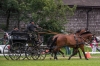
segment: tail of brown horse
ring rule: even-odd
[[[50,46],[49,52],[50,50],[50,53],[52,49],[53,51],[54,47],[55,45],[56,47],[56,43],[54,42],[56,42],[58,37],[56,37],[52,42]]]
[[[53,40],[52,41],[53,37],[54,36],[50,36],[48,39],[47,43],[47,47],[50,48],[51,44]]]

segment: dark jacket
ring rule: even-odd
[[[15,32],[16,33],[21,32],[18,30],[12,30],[11,33],[12,36]]]
[[[27,27],[27,30],[30,31],[35,31],[37,27],[37,26],[33,24],[29,24]]]

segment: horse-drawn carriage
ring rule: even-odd
[[[3,51],[8,50],[8,53],[3,53],[5,58],[9,60],[9,59],[16,60],[20,59],[24,59],[26,58],[30,60],[31,58],[35,60],[39,58],[41,59],[45,59],[46,56],[44,48],[39,47],[41,46],[36,45],[35,46],[36,42],[34,39],[36,38],[32,37],[28,37],[30,34],[23,32],[25,33],[21,32],[20,33],[16,33],[12,34],[9,40],[9,44],[8,44],[5,46]],[[80,48],[82,51],[85,57],[86,60],[88,58],[85,56],[84,45],[87,41],[87,43],[91,43],[91,42],[94,37],[94,34],[93,34],[85,29],[84,31],[84,29],[79,31],[75,34],[71,34],[69,35],[63,34],[59,34],[55,32],[41,32],[39,33],[58,34],[52,37],[54,38],[50,39],[50,42],[53,42],[48,44],[50,44],[50,47],[49,47],[52,51],[52,47],[56,46],[54,49],[53,47],[54,59],[57,59],[57,55],[56,57],[58,51],[60,51],[60,49],[62,46],[66,46],[65,45],[70,47],[74,49],[72,54],[69,58],[69,59],[73,56],[78,52],[79,52],[78,48]],[[41,41],[39,44],[41,45]],[[69,42],[67,42],[68,39]],[[77,37],[77,41],[76,39]],[[67,40],[66,39],[67,37]],[[60,40],[57,40],[58,39]],[[79,54],[80,56],[80,53]],[[81,59],[81,56],[80,57]]]
[[[8,60],[10,59],[14,60],[23,59],[24,61],[25,58],[30,59],[34,58],[33,59],[35,60],[39,58],[41,59],[45,59],[45,55],[46,57],[45,53],[42,53],[46,51],[44,49],[40,47],[41,43],[38,44],[40,45],[36,45],[36,41],[34,40],[35,38],[31,36],[32,37],[29,36],[30,34],[26,32],[15,32],[17,33],[13,33],[9,36],[8,43],[9,44],[6,44],[3,50],[4,57]],[[5,51],[8,51],[6,54]]]

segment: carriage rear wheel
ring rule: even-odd
[[[9,57],[10,49],[10,45],[8,44],[6,44],[3,49],[3,54],[6,59],[8,60],[12,59]]]
[[[20,58],[21,54],[21,46],[23,46],[23,43],[19,42],[16,42],[12,44],[10,50],[9,57],[13,60],[18,60]]]

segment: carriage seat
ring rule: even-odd
[[[11,34],[11,39],[14,40],[27,40],[27,38],[28,34],[25,32],[15,32]]]

